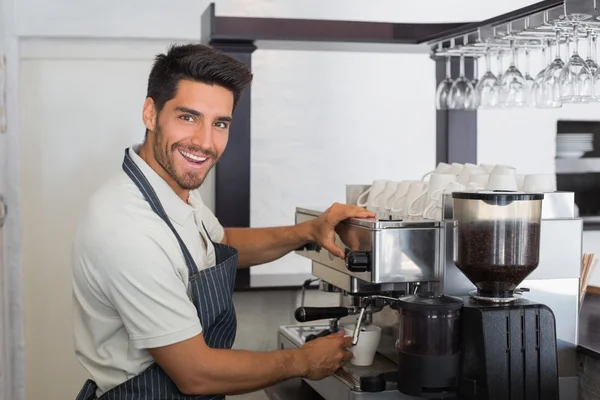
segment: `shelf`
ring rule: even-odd
[[[556,173],[559,174],[572,174],[595,173],[600,173],[600,158],[582,158],[578,159],[555,159]]]

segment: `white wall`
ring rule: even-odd
[[[9,148],[20,155],[23,227],[23,262],[27,353],[28,399],[73,398],[85,375],[73,357],[70,306],[71,287],[69,250],[76,217],[98,182],[120,167],[123,148],[143,136],[140,114],[152,55],[165,50],[168,39],[196,40],[200,34],[199,17],[208,2],[183,0],[166,8],[164,1],[96,2],[68,0],[23,0],[17,2],[14,17],[21,40],[20,88],[21,152],[15,142]],[[418,175],[435,164],[435,144],[433,63],[424,55],[403,55],[257,51],[253,59],[256,79],[253,88],[252,199],[253,225],[291,223],[296,204],[319,205],[343,198],[343,183],[389,176],[398,179]],[[515,0],[482,6],[477,0],[418,2],[409,6],[395,0],[365,2],[340,0],[218,1],[217,14],[348,19],[447,22],[480,19],[534,2]],[[552,172],[557,117],[593,118],[598,111],[595,107],[579,106],[555,111],[485,111],[478,113],[480,161],[509,163],[526,172]],[[239,303],[243,322],[236,346],[265,350],[266,345],[248,340],[252,308],[246,298]],[[278,314],[258,322],[268,327],[287,321],[290,314]],[[214,202],[212,178],[204,188],[207,202]],[[295,173],[285,165],[296,166],[305,173]],[[15,259],[20,254],[14,246]]]
[[[0,134],[0,192],[8,206],[8,215],[4,227],[0,232],[0,399],[24,400],[25,386],[23,342],[21,264],[20,216],[21,214],[19,196],[20,179],[18,171],[19,147],[18,88],[18,72],[19,66],[17,37],[14,21],[13,0],[0,0],[0,55],[5,54],[7,61],[7,82],[6,86],[7,132]]]

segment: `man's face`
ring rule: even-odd
[[[160,113],[156,115],[153,102],[147,99],[144,109],[144,119],[147,128],[153,132],[153,145],[150,153],[171,179],[170,186],[174,183],[184,190],[193,190],[199,188],[211,168],[216,164],[226,147],[233,108],[233,93],[224,87],[183,80],[179,84],[176,96],[165,104]]]

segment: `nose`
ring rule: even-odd
[[[213,149],[213,128],[210,123],[206,122],[206,123],[199,124],[196,130],[192,139],[192,143],[204,149]]]

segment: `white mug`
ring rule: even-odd
[[[449,194],[457,191],[461,191],[465,190],[465,186],[457,182],[451,181],[447,186],[439,195],[436,193],[437,200],[433,200],[428,203],[424,209],[422,214],[424,218],[429,219],[440,221],[442,220],[443,202],[444,194]]]
[[[497,174],[499,174],[506,175],[506,174],[515,176],[516,174],[516,168],[510,166],[497,164],[499,165],[495,165],[493,170],[491,171],[490,175]]]
[[[359,196],[357,200],[357,206],[366,208],[370,211],[376,212],[378,211],[380,198],[384,191],[387,185],[388,180],[375,180],[370,187]]]
[[[396,193],[390,198],[387,205],[392,213],[399,213],[401,216],[406,217],[406,213],[404,212],[406,208],[406,203],[407,197],[411,184],[419,181],[410,180],[400,181]]]
[[[545,174],[530,174],[524,176],[523,186],[522,190],[526,192],[543,192],[541,193],[554,192],[555,190],[555,179],[553,175]]]
[[[517,183],[517,187],[519,191],[524,191],[523,186],[525,178],[526,175],[522,174],[517,174],[515,176]]]
[[[388,207],[389,200],[394,196],[398,188],[399,182],[395,181],[388,181],[382,194],[378,202],[378,211],[383,212],[389,212],[391,209],[391,207]]]
[[[488,190],[514,191],[518,191],[517,182],[514,174],[490,174],[486,188]]]
[[[483,175],[487,173],[484,169],[475,165],[471,164],[466,164],[462,171],[457,178],[457,182],[463,185],[467,185],[470,181],[471,176],[479,175]]]
[[[486,164],[482,163],[478,165],[480,166],[479,167],[483,169],[489,174],[492,172],[495,166],[494,164]]]
[[[410,217],[414,217],[421,216],[423,211],[424,205],[424,196],[427,192],[428,184],[424,182],[413,182],[410,186],[409,191],[407,195],[406,202],[406,216]]]
[[[409,216],[422,216],[427,218],[424,214],[424,212],[432,207],[432,202],[434,207],[441,198],[444,191],[450,183],[456,180],[456,175],[447,173],[445,174],[432,174],[428,186],[427,191],[424,191],[418,199],[415,199],[415,202],[421,200],[420,208],[422,205],[422,211],[413,207],[409,207]]]
[[[484,188],[487,186],[489,178],[489,174],[475,174],[477,175],[472,175],[469,179],[469,184],[473,183]]]
[[[372,364],[381,338],[381,329],[379,326],[371,324],[372,325],[361,326],[357,344],[347,349],[353,353],[353,358],[350,360],[351,364],[359,366],[368,366]],[[349,325],[344,328],[345,332],[345,336],[353,336],[355,325]]]
[[[449,164],[443,162],[439,162],[441,163],[438,163],[435,169],[431,171],[430,171],[423,176],[421,180],[425,180],[425,178],[434,173],[444,173],[448,171],[449,171],[452,166]]]
[[[464,165],[460,163],[452,163],[451,167],[448,171],[444,171],[444,173],[449,174],[453,174],[458,176],[462,171],[464,167]]]

